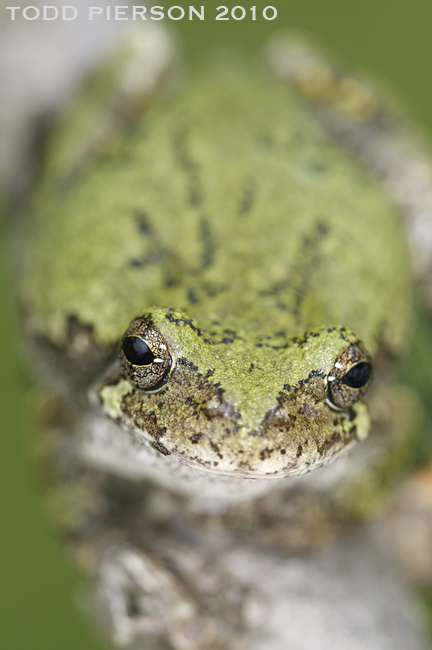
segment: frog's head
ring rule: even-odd
[[[120,341],[118,373],[111,376],[100,390],[102,405],[106,413],[140,438],[145,438],[158,450],[190,466],[229,476],[249,478],[270,478],[301,474],[324,464],[367,435],[369,424],[366,406],[359,400],[370,384],[372,372],[371,358],[355,334],[342,327],[332,327],[308,332],[302,337],[289,340],[283,332],[255,340],[241,331],[225,330],[223,337],[201,331],[197,323],[178,311],[156,309],[132,322]]]

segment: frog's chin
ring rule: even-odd
[[[272,469],[268,465],[265,469],[268,471],[260,471],[260,468],[248,470],[242,467],[235,467],[231,469],[217,468],[215,469],[200,462],[194,462],[194,459],[171,456],[177,462],[190,468],[195,471],[227,478],[254,481],[271,481],[297,477],[310,473],[335,461],[346,454],[357,444],[357,440],[353,439],[352,441],[331,455],[318,459],[307,466],[297,466]]]
[[[82,431],[82,439],[81,450],[84,457],[94,466],[133,481],[147,480],[191,500],[197,509],[212,510],[224,509],[232,504],[257,498],[277,489],[293,488],[297,483],[286,482],[287,477],[293,477],[306,473],[298,470],[281,473],[264,474],[248,472],[240,469],[229,471],[209,467],[195,462],[191,459],[176,457],[172,454],[166,455],[141,433],[132,432],[119,424],[94,412],[85,422]],[[314,469],[322,466],[341,456],[349,447],[355,445],[354,441],[348,447],[314,465]],[[310,472],[313,468],[308,468],[305,472]]]
[[[319,450],[313,450],[301,460],[298,451],[287,449],[283,459],[260,453],[257,461],[256,452],[252,453],[250,458],[243,453],[234,458],[230,455],[225,456],[221,450],[219,461],[215,461],[212,452],[208,457],[204,454],[197,456],[181,453],[175,450],[171,452],[164,445],[163,441],[151,441],[144,432],[128,430],[130,435],[137,440],[148,442],[152,448],[167,458],[200,473],[204,473],[228,478],[257,481],[268,481],[300,476],[311,472],[335,461],[348,452],[361,440],[367,438],[369,427],[359,430],[356,425],[351,424],[351,434],[344,441],[332,446],[327,453],[323,453]],[[369,421],[366,410],[360,407],[360,413],[366,415],[365,420]]]

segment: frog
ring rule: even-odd
[[[279,648],[265,622],[273,619],[258,586],[277,554],[305,553],[321,547],[376,510],[401,469],[412,435],[416,404],[410,392],[395,383],[391,364],[402,352],[412,329],[414,274],[428,276],[427,262],[413,272],[400,212],[419,219],[394,192],[391,162],[385,168],[370,143],[379,149],[382,132],[403,151],[404,131],[375,89],[294,40],[279,42],[269,48],[267,73],[245,61],[217,60],[180,82],[176,54],[167,46],[155,61],[144,46],[142,32],[131,36],[109,64],[93,75],[51,136],[29,204],[27,233],[17,246],[20,303],[26,335],[36,371],[44,386],[37,401],[38,418],[45,433],[40,444],[46,464],[47,499],[67,546],[93,583],[92,607],[111,641],[121,647],[163,649]],[[260,576],[252,586],[232,568],[242,564],[239,547]]]

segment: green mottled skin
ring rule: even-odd
[[[154,395],[139,390],[118,373],[100,392],[104,411],[136,434],[152,441],[158,450],[192,466],[235,476],[286,476],[319,466],[368,433],[367,407],[360,401],[349,411],[335,412],[326,402],[327,378],[338,356],[352,343],[361,340],[371,353],[397,354],[406,338],[409,316],[410,273],[407,252],[397,216],[376,184],[335,145],[293,94],[276,88],[266,80],[234,67],[230,72],[218,71],[200,76],[176,97],[151,110],[101,158],[73,173],[61,142],[52,153],[34,203],[33,251],[22,287],[30,332],[61,347],[68,344],[67,318],[73,314],[81,325],[91,326],[95,344],[101,347],[115,345],[132,319],[148,313],[167,340],[174,366],[166,386]]]

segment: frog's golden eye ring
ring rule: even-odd
[[[155,327],[148,316],[142,316],[132,322],[122,338],[119,349],[119,354],[122,367],[126,375],[135,386],[143,390],[152,391],[157,390],[165,384],[171,367],[171,359],[166,341],[160,332]]]
[[[335,363],[331,372],[327,377],[328,386],[327,395],[327,402],[331,408],[338,410],[344,410],[348,408],[364,395],[372,380],[373,372],[372,360],[370,354],[366,351],[361,342],[356,342],[348,347],[338,358]]]

